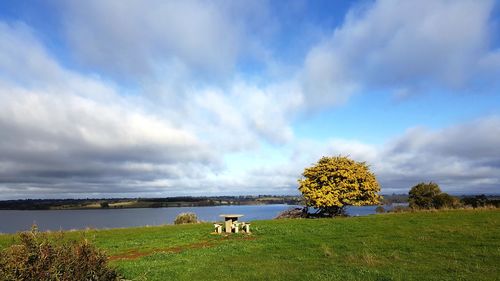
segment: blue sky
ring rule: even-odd
[[[305,168],[324,156],[341,154],[369,164],[382,187],[382,193],[406,193],[411,186],[423,181],[436,181],[445,192],[456,194],[498,193],[500,189],[500,8],[499,1],[416,1],[289,1],[285,3],[274,1],[60,1],[2,1],[0,8],[0,198],[142,197],[191,195],[297,194],[297,180]]]

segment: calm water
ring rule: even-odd
[[[282,211],[297,206],[287,205],[251,205],[249,206],[227,206],[193,207],[149,208],[125,209],[69,210],[48,210],[32,211],[0,210],[0,233],[11,233],[29,229],[33,223],[37,224],[40,230],[55,230],[64,229],[64,230],[89,228],[109,228],[154,225],[171,224],[179,213],[186,212],[193,212],[197,214],[198,218],[204,221],[217,221],[221,219],[218,215],[227,213],[244,214],[242,221],[247,221],[267,219],[271,219],[275,217]],[[361,216],[375,213],[375,206],[365,206],[361,207],[352,207],[348,208],[348,213],[353,216]]]

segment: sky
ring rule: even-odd
[[[202,0],[162,1],[107,0],[69,1],[48,0],[44,1],[0,1],[0,199],[207,196],[219,195],[298,194],[297,183],[303,170],[325,156],[343,155],[368,164],[380,183],[383,194],[405,193],[418,182],[437,182],[444,192],[455,194],[500,194],[500,2],[487,0],[271,1],[206,1]]]

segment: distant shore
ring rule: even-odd
[[[254,205],[277,204],[299,205],[303,204],[301,196],[282,196],[260,195],[258,196],[226,196],[204,197],[179,197],[157,198],[117,198],[95,199],[32,199],[10,200],[0,201],[0,210],[74,210],[97,209],[114,209],[137,208],[153,208],[176,207],[193,207],[214,206],[237,205]]]
[[[299,205],[304,205],[305,203],[302,197],[298,195],[249,195],[245,196],[214,196],[206,197],[200,196],[196,197],[186,196],[158,198],[103,198],[99,199],[95,198],[77,199],[30,199],[0,200],[0,210],[75,210],[98,209],[116,209],[139,208],[191,207],[218,206],[245,205],[257,205],[276,204]],[[382,194],[383,198],[381,204],[386,205],[397,203],[408,203],[408,194]],[[475,197],[484,197],[483,199],[498,201],[500,200],[500,195],[462,195],[457,198]]]

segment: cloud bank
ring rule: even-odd
[[[403,1],[385,0],[353,5],[340,25],[329,29],[295,61],[280,61],[280,44],[269,38],[281,29],[273,19],[273,8],[266,0],[249,3],[199,1],[192,0],[180,2],[100,1],[56,2],[61,45],[55,48],[48,43],[42,31],[22,21],[0,21],[0,199],[34,197],[156,196],[230,194],[296,194],[296,182],[303,169],[324,155],[346,154],[371,165],[382,185],[383,192],[404,192],[420,181],[436,181],[449,193],[494,193],[500,184],[499,111],[494,111],[471,120],[431,129],[423,124],[386,138],[381,144],[372,144],[360,139],[345,139],[337,131],[325,140],[302,134],[295,126],[298,121],[307,122],[311,115],[347,106],[353,97],[363,97],[389,91],[395,97],[409,100],[424,93],[454,92],[458,95],[480,94],[484,98],[497,99],[500,86],[496,78],[500,73],[500,51],[495,43],[495,3],[491,1]]]
[[[405,1],[383,0],[352,9],[347,15],[343,24],[312,49],[306,56],[303,75],[305,91],[312,97],[312,105],[344,103],[349,97],[362,89],[381,90],[392,90],[397,97],[403,97],[437,89],[449,89],[455,91],[470,90],[476,83],[499,84],[491,77],[500,74],[500,65],[496,58],[500,52],[491,45],[495,27],[490,18],[494,5],[494,1]]]

